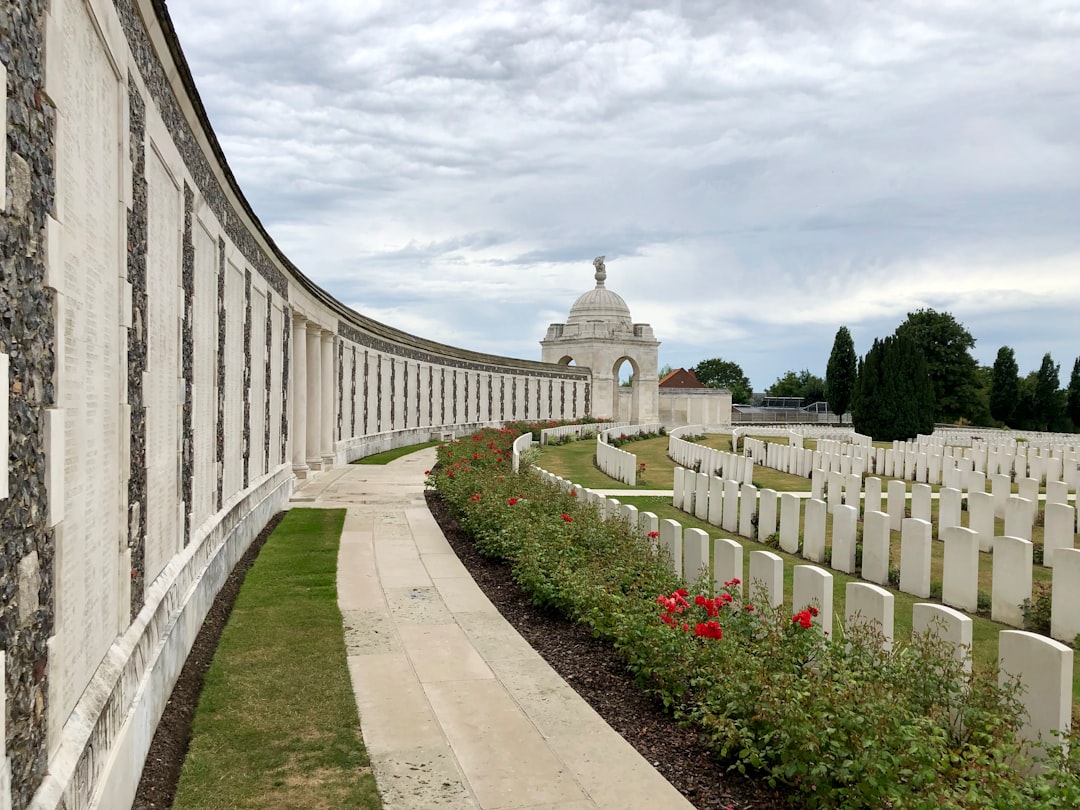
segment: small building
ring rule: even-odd
[[[664,376],[659,382],[660,389],[688,389],[686,388],[698,389],[707,388],[707,386],[699,381],[694,371],[683,368],[679,368],[673,370]]]

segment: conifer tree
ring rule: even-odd
[[[1013,349],[1003,345],[998,351],[993,367],[989,403],[991,415],[994,419],[1007,424],[1012,423],[1020,398],[1020,390],[1018,368]]]
[[[856,379],[856,370],[857,358],[852,337],[846,326],[841,326],[836,335],[826,370],[826,397],[830,410],[841,417],[848,412],[851,405],[852,395]]]

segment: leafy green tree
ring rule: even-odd
[[[799,372],[792,370],[788,371],[765,390],[766,396],[775,397],[800,397],[805,405],[825,400],[825,379],[811,373],[807,368]]]
[[[976,363],[970,351],[975,345],[975,340],[967,329],[949,313],[926,308],[908,314],[907,319],[896,328],[896,335],[908,338],[919,348],[925,359],[934,391],[936,421],[954,423],[963,418],[971,420],[976,402]]]
[[[732,402],[741,404],[749,403],[752,393],[751,383],[737,363],[719,358],[714,358],[701,361],[693,370],[699,381],[711,388],[726,388],[732,392]]]
[[[857,357],[851,335],[846,326],[841,326],[836,334],[826,370],[826,397],[831,411],[841,417],[848,412],[850,406],[857,373]]]
[[[1060,426],[1064,412],[1063,402],[1059,392],[1060,384],[1060,366],[1054,363],[1050,353],[1046,353],[1036,374],[1035,385],[1033,395],[1033,415],[1040,430],[1053,430]]]
[[[1067,392],[1067,414],[1073,424],[1073,430],[1080,430],[1080,357],[1076,357],[1074,363]]]
[[[904,334],[875,340],[871,349],[858,365],[858,373],[852,399],[852,418],[855,429],[880,441],[889,441],[912,438],[916,435],[932,433],[934,426],[934,391],[927,364],[918,346]]]
[[[1019,371],[1013,348],[1003,345],[998,351],[993,367],[989,401],[990,413],[994,419],[1007,425],[1011,424],[1020,401],[1020,390]]]

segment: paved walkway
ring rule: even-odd
[[[330,471],[306,483],[294,493],[292,505],[348,509],[339,551],[338,594],[344,621],[349,666],[365,740],[386,810],[476,809],[489,810],[592,810],[599,808],[678,810],[692,806],[572,690],[500,615],[460,563],[425,506],[423,491],[424,472],[435,462],[434,448],[411,454],[385,466],[353,465]]]

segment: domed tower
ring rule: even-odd
[[[542,361],[566,365],[572,363],[589,368],[592,373],[590,416],[644,424],[659,421],[658,350],[660,342],[655,339],[650,324],[633,324],[628,306],[622,297],[605,287],[607,275],[604,256],[594,259],[596,287],[578,297],[572,306],[566,324],[550,324],[542,343]],[[632,386],[625,388],[619,386],[618,369],[625,360],[632,365]]]

